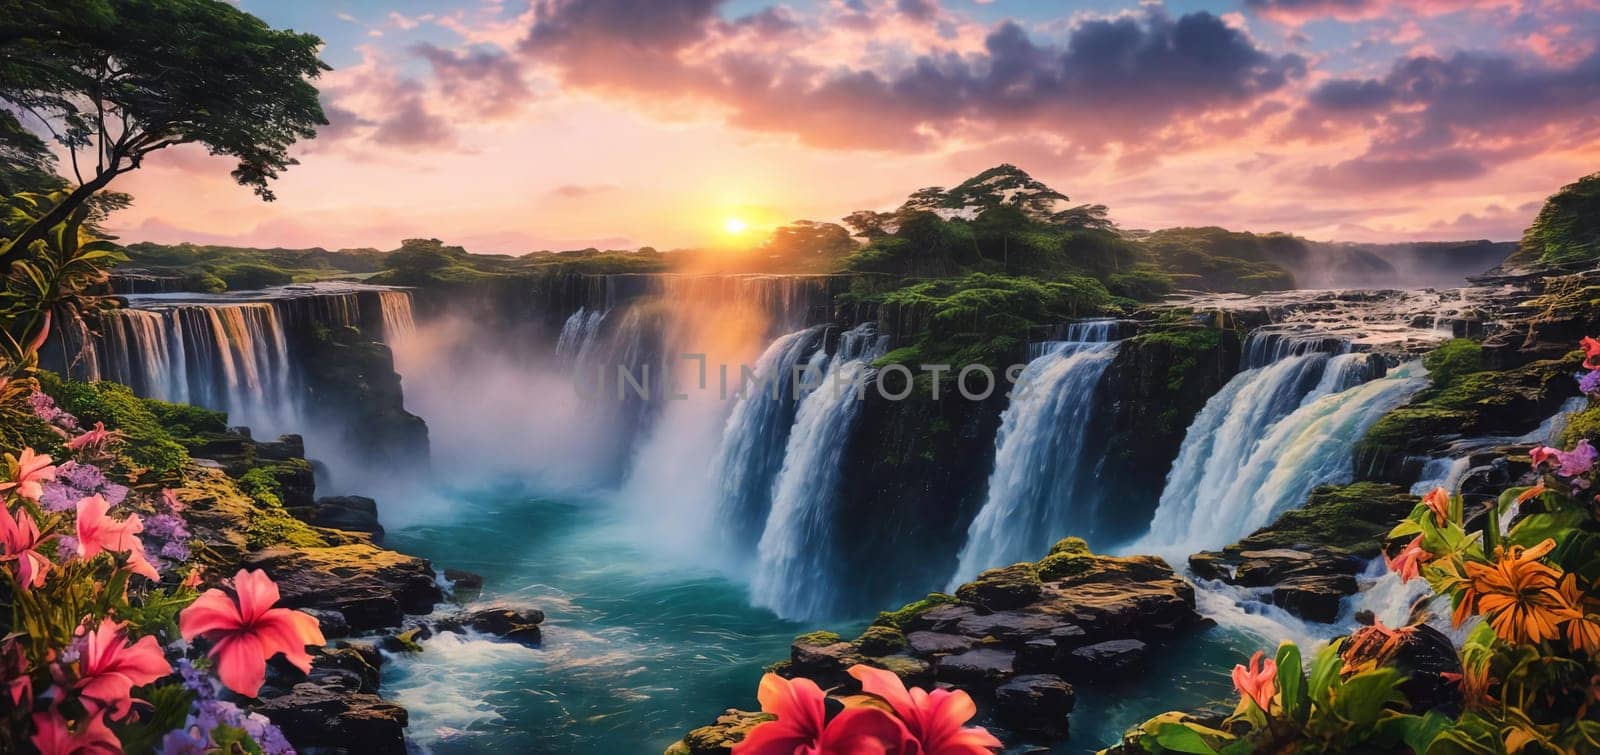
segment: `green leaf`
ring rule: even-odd
[[[1529,547],[1537,545],[1548,538],[1555,539],[1559,543],[1573,530],[1582,525],[1588,519],[1585,512],[1573,510],[1563,510],[1558,512],[1533,514],[1522,519],[1511,530],[1505,539],[1508,544]]]
[[[1164,749],[1182,753],[1191,753],[1197,755],[1217,755],[1217,751],[1211,746],[1196,732],[1183,725],[1175,723],[1165,723],[1157,728],[1154,737],[1156,742]]]
[[[1340,690],[1334,701],[1334,708],[1338,715],[1357,730],[1372,728],[1389,703],[1402,703],[1406,700],[1397,687],[1405,678],[1400,672],[1392,668],[1383,667],[1365,671],[1344,680]]]
[[[1320,705],[1326,705],[1331,702],[1333,692],[1337,690],[1342,660],[1339,655],[1339,648],[1343,641],[1335,641],[1322,649],[1315,660],[1311,669],[1307,691],[1310,698]]]
[[[1279,647],[1276,659],[1278,687],[1285,712],[1291,719],[1299,723],[1304,723],[1308,710],[1308,701],[1301,653],[1293,642],[1284,642]]]

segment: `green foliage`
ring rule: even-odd
[[[322,41],[313,35],[275,30],[231,4],[204,0],[22,0],[9,4],[0,22],[0,100],[36,113],[54,125],[56,140],[69,149],[88,153],[73,164],[93,167],[93,174],[18,238],[0,258],[5,263],[20,257],[24,247],[82,208],[117,175],[138,168],[149,154],[173,145],[197,142],[213,154],[237,159],[232,176],[267,200],[274,198],[267,183],[295,162],[287,153],[296,140],[314,138],[316,126],[327,124],[312,80],[328,67],[316,57]]]
[[[107,427],[119,429],[128,440],[123,449],[130,467],[142,467],[161,477],[169,477],[178,473],[190,458],[187,450],[161,422],[151,405],[161,403],[137,397],[128,386],[106,381],[87,383],[62,379],[52,374],[41,378],[42,389],[54,398],[60,407],[76,416],[81,424],[105,423]]]
[[[908,604],[894,611],[880,612],[874,621],[873,625],[889,626],[903,631],[907,622],[913,618],[939,605],[953,604],[960,603],[956,597],[943,593],[931,593],[924,598]]]
[[[1178,287],[1249,293],[1294,288],[1293,276],[1284,265],[1304,258],[1307,249],[1303,240],[1284,234],[1258,234],[1231,231],[1216,227],[1163,229],[1142,238],[1143,245],[1166,271],[1173,275]]]
[[[1593,443],[1600,440],[1600,404],[1591,401],[1589,406],[1569,416],[1566,425],[1563,430],[1559,445],[1563,447],[1573,447],[1579,440],[1588,439]]]
[[[969,364],[1001,366],[1018,357],[1031,332],[1042,326],[1108,313],[1114,307],[1110,294],[1096,279],[1079,277],[1047,282],[1027,278],[975,273],[956,279],[929,280],[867,298],[880,304],[880,319],[893,324],[909,343],[880,359],[878,365],[901,363],[916,369],[922,363],[950,364],[957,368]]]
[[[218,268],[212,274],[223,281],[228,290],[253,290],[276,286],[286,285],[294,281],[294,275],[267,265],[255,263],[242,263]]]
[[[834,644],[843,641],[841,635],[835,632],[824,630],[819,630],[797,636],[793,642],[796,644],[816,646],[825,646]]]
[[[258,466],[250,469],[237,479],[239,489],[257,503],[257,510],[250,518],[244,531],[247,541],[252,548],[261,548],[284,544],[302,547],[321,547],[327,545],[327,541],[313,529],[288,513],[283,504],[281,483],[274,476],[270,467]]]
[[[1600,260],[1600,173],[1595,173],[1568,185],[1547,199],[1531,226],[1524,233],[1519,250],[1513,256],[1512,261],[1534,261],[1554,265]]]
[[[1107,280],[1107,287],[1115,295],[1139,301],[1157,301],[1171,293],[1176,286],[1173,277],[1152,264],[1136,264],[1128,271],[1111,274]]]
[[[1456,338],[1445,342],[1426,354],[1423,359],[1423,365],[1427,369],[1433,386],[1441,388],[1449,386],[1462,376],[1483,370],[1484,364],[1482,346],[1472,339]]]

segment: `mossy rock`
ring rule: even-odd
[[[1314,546],[1367,559],[1377,557],[1382,536],[1413,509],[1420,499],[1403,486],[1372,482],[1358,482],[1352,484],[1323,486],[1314,490],[1304,506],[1286,512],[1270,525],[1223,549],[1224,553],[1235,554],[1245,551],[1258,551],[1281,548],[1300,549]]]
[[[1092,552],[1084,539],[1076,536],[1070,536],[1057,541],[1047,552],[1052,555],[1060,554],[1083,555],[1092,555]]]
[[[870,656],[883,656],[899,652],[906,647],[906,638],[900,629],[891,626],[875,625],[867,628],[856,641],[859,650],[862,654]]]
[[[764,722],[775,720],[774,716],[764,713],[728,709],[712,724],[694,729],[682,740],[665,749],[664,755],[726,755],[731,752],[733,746],[743,741],[752,729]]]
[[[1591,401],[1590,406],[1570,416],[1559,440],[1561,448],[1572,448],[1579,440],[1588,439],[1591,443],[1600,442],[1600,406]]]
[[[959,587],[955,595],[962,601],[982,606],[991,610],[1005,610],[1023,607],[1037,601],[1042,593],[1042,584],[1034,563],[1022,562],[1010,566],[991,569],[982,572],[972,581]]]
[[[880,612],[873,623],[878,626],[887,626],[903,630],[907,622],[919,615],[935,607],[942,605],[954,604],[960,602],[956,597],[943,593],[932,593],[922,599],[908,604],[892,612]]]
[[[842,636],[835,632],[824,630],[818,630],[795,637],[792,644],[808,645],[820,647],[832,645],[843,641]]]
[[[1051,582],[1082,575],[1094,569],[1100,559],[1092,554],[1062,553],[1052,553],[1037,563],[1037,574],[1042,581]]]

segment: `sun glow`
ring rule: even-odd
[[[734,235],[738,235],[743,233],[748,230],[749,226],[745,220],[735,217],[728,217],[723,222],[723,229],[727,234]]]

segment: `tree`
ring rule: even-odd
[[[1116,226],[1108,217],[1108,208],[1101,204],[1084,204],[1054,213],[1050,217],[1050,222],[1055,225],[1076,229],[1111,231]]]
[[[232,177],[270,202],[274,197],[267,184],[295,161],[286,152],[296,140],[314,138],[316,126],[327,124],[312,80],[329,67],[316,56],[322,41],[313,35],[277,30],[228,3],[209,0],[0,0],[0,101],[38,120],[69,152],[71,174],[78,184],[0,252],[0,271],[9,267],[29,245],[69,218],[117,176],[140,167],[149,154],[177,144],[202,144],[210,153],[238,159]]]
[[[831,223],[822,223],[806,220],[798,220],[788,225],[776,228],[763,249],[771,256],[787,258],[841,256],[855,250],[856,242],[852,240],[851,235],[844,227]]]
[[[869,240],[877,239],[890,234],[888,226],[894,222],[894,214],[867,210],[857,210],[842,218],[841,222],[852,231],[852,235],[863,237]]]

